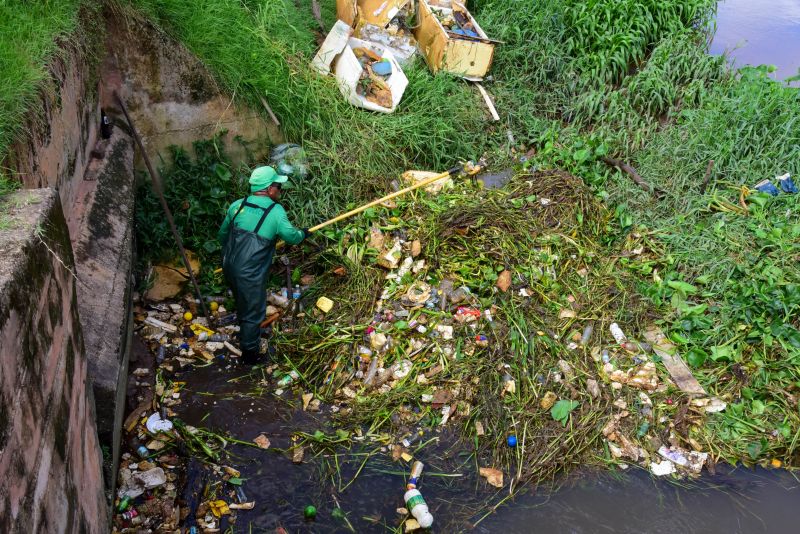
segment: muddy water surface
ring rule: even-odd
[[[426,439],[441,437],[415,454],[427,464],[421,487],[436,519],[434,532],[573,533],[794,533],[800,524],[800,482],[784,471],[718,469],[716,476],[707,475],[692,484],[656,480],[639,469],[614,474],[588,472],[571,476],[557,492],[524,493],[498,507],[496,512],[483,518],[487,507],[499,503],[508,492],[492,492],[474,474],[477,466],[464,445],[450,447],[448,436],[430,435]],[[380,449],[380,444],[365,444],[350,453],[307,454],[301,465],[292,464],[291,455],[280,450],[290,447],[292,434],[300,428],[334,434],[325,414],[304,412],[288,391],[280,398],[260,387],[258,379],[244,376],[241,368],[215,365],[182,373],[189,392],[178,412],[189,423],[229,432],[235,437],[248,440],[263,432],[272,442],[268,451],[235,445],[229,449],[237,456],[231,462],[242,471],[247,497],[256,502],[256,509],[240,513],[234,532],[271,532],[280,525],[290,532],[394,532],[401,521],[396,509],[401,506],[407,467]],[[319,509],[316,522],[306,522],[301,512],[310,503]],[[338,504],[353,528],[331,514]]]
[[[800,0],[723,0],[718,5],[718,11],[716,19],[717,30],[710,48],[711,53],[718,54],[729,52],[736,66],[769,64],[777,67],[776,75],[780,80],[797,74],[800,67]]]

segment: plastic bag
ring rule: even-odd
[[[271,161],[279,175],[285,175],[295,179],[301,179],[306,177],[308,172],[308,167],[307,158],[303,149],[300,145],[289,143],[285,143],[273,148],[271,155]]]

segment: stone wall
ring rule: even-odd
[[[94,406],[87,376],[87,364],[79,319],[71,242],[57,193],[51,189],[23,190],[4,200],[2,211],[4,218],[0,238],[0,532],[104,533],[109,531],[101,468],[101,454],[94,423]]]

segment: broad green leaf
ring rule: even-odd
[[[697,292],[697,287],[685,282],[673,280],[674,281],[668,281],[667,284],[670,288],[680,291],[686,294],[692,294]]]
[[[690,350],[686,355],[686,359],[690,366],[697,368],[703,365],[708,357],[708,354],[703,350],[697,347]]]
[[[233,477],[229,479],[228,478],[228,482],[231,484],[236,485],[242,485],[244,480],[238,477]]]
[[[565,427],[571,411],[580,405],[577,401],[565,400],[560,400],[554,404],[551,409],[551,415],[555,421],[561,422]]]

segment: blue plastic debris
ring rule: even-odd
[[[449,31],[452,33],[459,35],[476,38],[480,38],[479,34],[473,30],[458,28],[451,28]]]
[[[768,179],[764,179],[755,185],[753,188],[760,192],[766,193],[772,196],[778,196],[779,192],[778,188]]]
[[[798,189],[792,179],[790,174],[788,173],[777,178],[778,185],[783,192],[789,194],[793,194],[798,193]]]
[[[378,62],[372,63],[372,68],[373,72],[377,75],[384,76],[389,76],[392,72],[392,66],[389,61],[384,59],[384,60]]]

